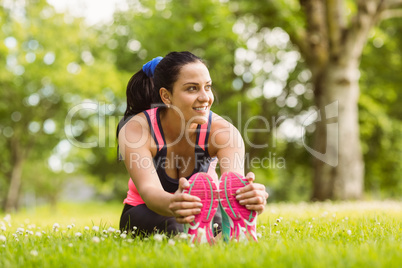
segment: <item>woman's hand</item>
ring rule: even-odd
[[[246,175],[246,179],[251,183],[237,190],[236,194],[236,198],[241,205],[245,205],[247,209],[256,211],[259,215],[263,212],[265,208],[267,198],[269,196],[265,189],[264,185],[257,183],[252,183],[255,179],[254,173],[250,172]]]
[[[195,216],[193,215],[200,214],[202,205],[200,198],[184,193],[183,194],[183,190],[188,189],[190,186],[188,181],[184,178],[179,178],[179,186],[178,190],[174,193],[170,203],[169,208],[172,212],[173,215],[178,223],[189,223],[194,220]]]

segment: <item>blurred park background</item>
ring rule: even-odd
[[[115,132],[117,124],[125,111],[125,86],[132,74],[136,72],[150,59],[175,51],[188,50],[205,59],[209,67],[217,97],[212,110],[232,121],[246,140],[247,161],[258,159],[265,161],[249,166],[246,171],[254,171],[258,182],[265,184],[270,195],[269,202],[286,201],[373,199],[400,199],[402,191],[402,71],[402,0],[347,0],[341,1],[297,0],[200,0],[134,0],[108,1],[115,4],[109,15],[97,20],[88,17],[88,8],[94,9],[102,7],[83,1],[77,1],[78,9],[62,9],[56,0],[0,0],[0,211],[7,212],[65,201],[73,202],[96,201],[123,201],[127,191],[128,174],[123,163],[117,162]],[[326,106],[335,103],[335,118],[330,118]],[[325,126],[336,126],[336,135]],[[248,133],[245,129],[259,129]]]

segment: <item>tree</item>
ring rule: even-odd
[[[37,161],[48,158],[52,153],[56,145],[65,138],[64,129],[64,120],[68,112],[69,105],[73,105],[81,101],[83,97],[91,97],[98,96],[101,91],[107,87],[120,86],[120,78],[113,65],[105,59],[97,61],[91,52],[96,46],[94,35],[83,22],[83,19],[78,19],[66,14],[59,14],[44,0],[32,0],[28,1],[8,1],[0,3],[0,24],[2,31],[2,41],[0,45],[0,119],[2,157],[0,165],[1,173],[1,193],[4,210],[9,211],[17,209],[23,179],[34,180],[42,174],[27,173],[29,178],[21,178],[25,161]],[[79,139],[82,132],[76,135]]]
[[[1,125],[3,132],[3,151],[6,156],[1,165],[6,187],[2,189],[4,194],[3,207],[7,212],[17,208],[22,180],[22,172],[24,164],[33,150],[37,151],[40,158],[52,149],[52,145],[56,145],[60,127],[55,124],[64,108],[60,93],[56,89],[55,79],[57,75],[53,70],[66,67],[55,62],[56,46],[47,47],[47,36],[39,34],[43,29],[41,23],[47,20],[42,18],[53,14],[52,10],[48,10],[44,1],[35,3],[31,2],[24,6],[19,3],[13,2],[5,3],[0,6],[1,22],[4,35],[4,42],[1,50],[2,58],[0,83],[2,88],[0,102]],[[59,17],[52,22],[63,19]],[[43,9],[42,15],[38,14]]]
[[[367,0],[347,1],[341,0],[327,1],[319,0],[281,1],[277,0],[263,3],[257,1],[247,2],[240,1],[239,17],[251,13],[258,21],[259,27],[281,27],[288,33],[292,42],[298,49],[311,73],[311,80],[314,90],[314,99],[316,107],[321,111],[321,120],[317,120],[314,141],[315,145],[313,154],[319,157],[314,159],[313,191],[312,200],[339,199],[358,199],[362,197],[364,179],[364,166],[360,144],[358,117],[359,81],[359,68],[361,56],[370,32],[381,20],[386,19],[401,13],[402,1],[392,0]],[[327,128],[327,124],[335,122],[323,119],[336,117],[339,126],[337,135],[331,136],[335,133]],[[339,108],[336,110],[336,101]]]

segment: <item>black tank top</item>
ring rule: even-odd
[[[163,131],[160,120],[160,115],[161,107],[150,109],[143,112],[147,119],[151,134],[157,146],[157,152],[153,159],[154,165],[163,188],[166,192],[174,193],[178,188],[178,178],[172,178],[166,174],[165,167],[170,164],[166,162],[167,156],[167,147]],[[208,123],[198,125],[196,131],[195,154],[195,164],[193,172],[186,178],[189,179],[194,174],[200,172],[212,173],[216,175],[215,170],[217,159],[216,157],[212,158],[208,152],[208,140],[210,131],[212,115],[212,111],[210,111],[208,121]],[[125,123],[129,121],[127,119],[119,123],[119,130],[123,127]]]

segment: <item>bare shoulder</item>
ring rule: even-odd
[[[128,120],[120,130],[119,135],[119,140],[127,138],[125,134],[135,135],[140,134],[144,131],[148,131],[149,133],[149,126],[147,122],[147,120],[144,114],[143,113],[139,113]]]
[[[235,126],[223,117],[214,113],[213,112],[210,132],[209,145],[209,152],[211,156],[215,156],[219,150],[229,147],[236,148],[236,147],[241,148],[244,146],[243,140],[240,133]]]
[[[231,119],[228,119],[228,120],[221,116],[215,113],[212,114],[211,130],[210,128],[211,135],[215,133],[220,133],[222,134],[226,132],[233,132],[236,134],[240,133],[239,132],[235,126],[230,122],[228,121]],[[229,134],[231,133],[227,133],[225,134]]]
[[[212,113],[211,130],[212,132],[212,129],[219,129],[223,127],[228,127],[233,126],[230,122],[223,117],[215,113]]]
[[[121,129],[118,136],[118,140],[120,148],[123,151],[126,147],[130,147],[132,149],[146,148],[150,148],[151,142],[150,136],[150,131],[146,116],[142,113],[139,113],[128,120],[125,124]]]

